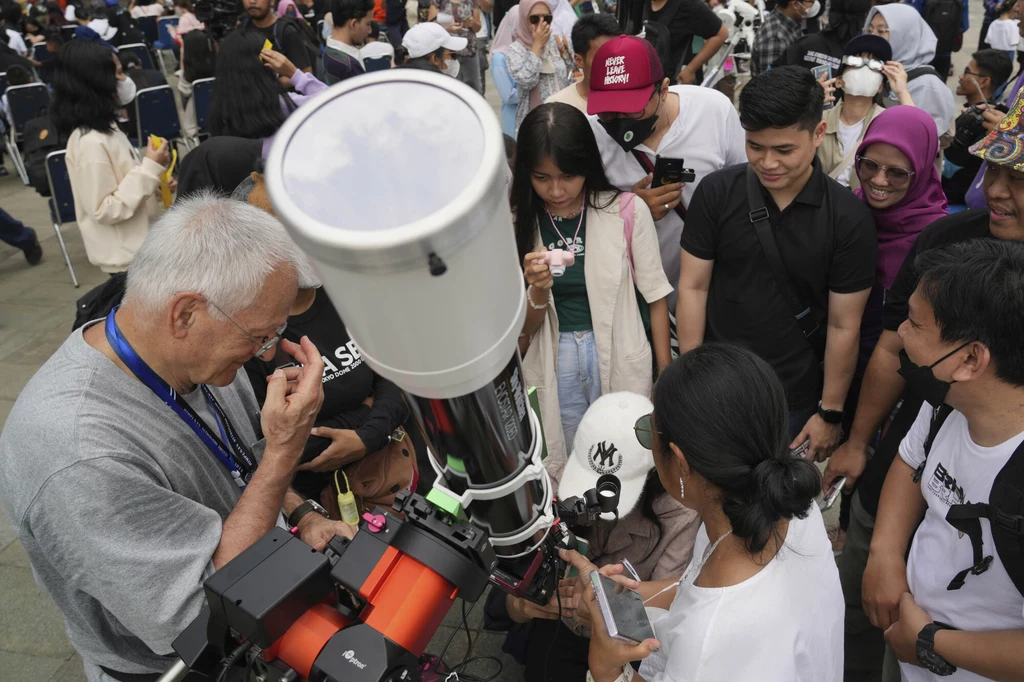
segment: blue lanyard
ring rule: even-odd
[[[251,451],[241,440],[231,424],[226,414],[207,386],[200,386],[223,439],[219,438],[184,399],[146,364],[124,337],[117,325],[114,316],[120,306],[116,306],[107,316],[105,326],[107,340],[116,354],[135,376],[151,390],[187,424],[229,471],[233,479],[240,488],[244,488],[251,478],[257,464]],[[224,445],[225,441],[232,446],[230,450]]]

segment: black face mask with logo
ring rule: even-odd
[[[656,114],[648,118],[639,120],[624,118],[617,118],[610,121],[599,121],[606,131],[620,146],[625,152],[631,152],[653,133],[658,117]]]
[[[928,366],[919,366],[912,362],[904,349],[899,351],[900,368],[898,372],[907,382],[907,388],[909,395],[920,398],[934,407],[939,407],[943,402],[953,382],[948,382],[938,379],[932,369],[971,343],[967,342]]]

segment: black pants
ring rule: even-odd
[[[584,682],[588,668],[589,639],[576,635],[560,621],[548,620],[533,620],[527,643],[524,679],[533,682]]]
[[[947,81],[951,64],[951,54],[947,54],[945,55],[936,55],[931,64],[936,70],[940,78],[943,82]]]

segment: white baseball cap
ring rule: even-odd
[[[436,22],[425,22],[417,24],[409,29],[402,40],[402,44],[408,52],[410,58],[418,58],[432,53],[443,47],[455,52],[465,49],[468,42],[466,38],[454,36]]]
[[[604,395],[592,404],[583,416],[576,432],[572,452],[562,473],[557,496],[562,499],[581,495],[595,486],[599,477],[606,474],[613,474],[619,479],[621,487],[617,510],[620,519],[633,510],[641,497],[648,474],[655,466],[653,453],[642,446],[637,439],[634,429],[637,419],[653,411],[653,405],[647,397],[631,392],[619,392]]]

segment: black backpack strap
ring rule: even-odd
[[[750,209],[749,218],[755,230],[760,245],[770,269],[799,326],[804,337],[818,356],[823,360],[824,340],[821,328],[812,314],[811,308],[799,296],[793,286],[777,245],[769,218],[769,213],[762,194],[760,184],[752,168],[748,165],[746,171],[746,185],[748,202]]]
[[[996,552],[1019,593],[1024,595],[1024,441],[1016,449],[994,480],[988,503],[976,503],[951,506],[945,519],[954,527],[969,536],[972,543],[974,565],[959,572],[951,582],[947,589],[952,590],[961,589],[968,575],[978,575],[986,571],[993,559],[992,555],[984,556],[980,519],[985,518],[989,520]]]
[[[921,76],[928,75],[933,75],[941,79],[937,70],[932,65],[924,65],[913,68],[907,71],[907,81],[908,83]]]
[[[924,459],[915,471],[913,475],[913,483],[919,483],[922,477],[927,463],[927,459],[934,442],[935,438],[946,420],[954,409],[948,405],[944,403],[935,409],[934,407],[928,435],[924,443]]]

